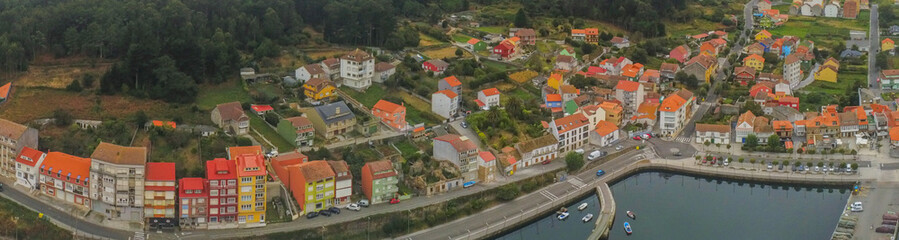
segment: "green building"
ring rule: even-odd
[[[291,118],[283,119],[278,123],[277,128],[278,133],[284,138],[298,147],[308,146],[312,146],[314,142],[314,132],[313,123],[308,119],[304,117],[293,117]]]

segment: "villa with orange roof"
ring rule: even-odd
[[[478,92],[478,97],[476,101],[479,107],[480,107],[484,110],[488,110],[492,107],[498,107],[500,104],[500,91],[496,88],[490,88]]]
[[[595,127],[593,131],[590,132],[589,137],[589,142],[594,145],[601,147],[609,146],[613,143],[619,140],[620,136],[620,132],[618,128],[614,123],[607,121],[599,121]]]
[[[634,63],[636,64],[630,64],[626,65],[622,68],[621,75],[622,76],[627,77],[629,80],[634,81],[638,80],[641,75],[642,75],[644,71],[644,67],[643,65],[639,63]]]
[[[39,181],[41,190],[43,194],[74,205],[84,209],[91,208],[93,200],[90,197],[92,180],[105,181],[103,178],[99,179],[90,177],[91,159],[74,156],[59,152],[49,152],[39,166],[40,177]]]
[[[614,125],[622,125],[623,116],[623,108],[619,102],[613,101],[605,101],[599,105],[603,110],[606,113],[605,120],[611,122],[616,124]]]
[[[571,36],[572,40],[581,41],[585,41],[586,39],[586,33],[585,29],[571,29]]]
[[[238,208],[237,223],[242,227],[260,227],[265,226],[266,202],[266,184],[267,170],[260,146],[252,146],[248,147],[232,147],[227,150],[229,154],[236,165],[236,169],[238,182]]]
[[[401,131],[407,129],[407,123],[405,117],[406,113],[406,109],[404,105],[400,105],[387,101],[383,100],[379,100],[372,108],[372,115],[377,118],[379,118],[381,122],[395,130],[399,130]]]
[[[9,99],[9,98],[11,91],[11,82],[0,86],[0,103],[2,103]]]
[[[570,151],[573,151],[582,147],[586,144],[588,139],[587,134],[589,127],[589,120],[582,114],[573,114],[568,116],[556,119],[549,123],[549,131],[558,140],[560,147],[559,149],[560,153],[566,153]]]
[[[486,50],[486,43],[476,38],[471,38],[471,39],[467,41],[468,46],[471,50],[476,51],[481,51]]]
[[[680,63],[682,63],[688,59],[691,53],[689,48],[685,45],[681,45],[669,51],[669,58],[677,60]]]
[[[623,70],[625,66],[629,65],[634,64],[631,60],[623,56],[614,59],[612,58],[606,59],[600,62],[600,67],[605,69],[610,73],[607,75],[621,75]]]
[[[176,186],[175,163],[157,162],[152,162],[146,164],[146,178],[144,183],[145,197],[144,216],[146,225],[151,229],[170,229],[179,226],[178,220],[180,219],[176,209]]]
[[[453,76],[449,76],[444,78],[439,81],[438,82],[438,91],[445,90],[449,90],[457,94],[461,94],[462,87],[462,83],[461,82],[457,77]]]
[[[657,114],[660,103],[656,102],[651,102],[645,101],[639,105],[637,112],[631,119],[632,122],[637,123],[643,124],[647,126],[651,126],[656,123],[658,114]]]
[[[899,127],[894,127],[889,129],[889,132],[891,147],[892,148],[894,149],[899,148]]]
[[[776,120],[771,122],[772,126],[774,129],[776,135],[782,138],[790,138],[792,137],[794,128],[792,123],[790,121],[782,120]]]
[[[90,186],[92,205],[92,210],[103,215],[108,219],[141,222],[144,217],[144,189],[145,171],[148,155],[146,147],[130,147],[101,142],[92,153],[90,163],[90,179],[96,180]]]
[[[693,93],[684,89],[681,89],[676,92],[671,94],[663,100],[659,108],[659,122],[661,133],[670,136],[675,136],[682,130],[686,123],[687,119],[691,116],[692,112],[691,112],[694,101]]]
[[[450,90],[441,90],[434,93],[431,98],[432,110],[436,114],[448,119],[451,119],[458,113],[460,97],[454,92]]]
[[[762,56],[754,54],[752,54],[743,59],[743,62],[744,66],[751,67],[755,69],[756,71],[760,72],[763,70],[764,66],[765,60]]]
[[[762,30],[754,36],[756,41],[761,41],[766,39],[770,39],[772,36],[772,34],[766,30]]]

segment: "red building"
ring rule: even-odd
[[[793,108],[797,110],[799,110],[798,106],[799,106],[800,101],[798,97],[788,96],[784,96],[779,99],[779,105]]]
[[[439,74],[443,72],[448,68],[449,64],[442,60],[438,59],[432,59],[427,61],[426,61],[422,64],[422,68],[429,71],[436,73],[434,74]]]
[[[178,193],[180,209],[179,212],[180,218],[179,222],[182,229],[207,229],[208,205],[208,200],[207,181],[203,178],[183,178],[179,180],[179,189]]]
[[[41,189],[43,193],[49,196],[54,197],[67,203],[73,203],[80,207],[91,208],[91,201],[89,197],[89,182],[91,159],[78,157],[59,152],[49,152],[45,158],[39,169],[40,177]]]
[[[219,228],[231,228],[226,224],[234,224],[233,227],[236,227],[236,218],[238,214],[237,206],[238,204],[238,190],[236,166],[234,161],[221,158],[217,158],[206,162],[209,196],[208,203],[208,226],[210,229]]]
[[[173,228],[179,225],[176,210],[176,186],[175,163],[152,162],[146,164],[146,169],[144,193],[144,217],[149,228],[154,228],[158,229],[165,228]]]
[[[508,58],[513,54],[515,53],[515,45],[511,41],[505,40],[499,44],[495,47],[493,49],[493,53],[498,55],[502,58]]]

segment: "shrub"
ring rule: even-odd
[[[570,173],[571,172],[578,170],[583,167],[584,163],[583,156],[584,155],[573,152],[571,152],[566,155],[565,159],[566,165]]]
[[[502,186],[497,189],[497,198],[502,201],[510,201],[515,199],[520,193],[520,191],[516,184],[512,183],[511,184],[507,184]]]

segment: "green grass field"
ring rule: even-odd
[[[454,41],[462,43],[466,43],[468,41],[473,37],[466,35],[458,33],[457,33],[452,36],[452,37]]]
[[[481,26],[483,27],[478,27],[477,30],[489,33],[500,34],[504,34],[505,32],[505,27],[499,26]]]
[[[797,16],[791,16],[788,22],[779,27],[777,27],[767,30],[776,36],[783,36],[787,35],[800,37],[802,39],[807,39],[815,42],[816,46],[840,44],[844,41],[842,40],[848,38],[850,30],[858,30],[867,31],[869,25],[870,11],[865,10],[860,12],[856,19]],[[788,11],[788,5],[782,5],[774,7],[783,13]]]
[[[295,149],[295,146],[286,140],[273,129],[266,124],[263,119],[258,116],[254,114],[247,114],[250,118],[250,126],[261,134],[268,140],[276,147],[277,147],[279,152],[284,152],[289,151]],[[259,140],[261,142],[265,142],[260,139]]]
[[[505,97],[511,97],[520,99],[525,102],[527,102],[537,97],[529,92],[520,88],[516,88],[513,91],[505,93],[500,96]]]
[[[407,140],[403,140],[405,141],[398,142],[393,145],[399,150],[404,157],[417,152],[421,150],[413,144]]]
[[[213,85],[201,86],[196,102],[198,107],[202,110],[209,111],[213,109],[216,105],[234,101],[247,102],[252,100],[246,90],[244,90],[240,80],[232,80],[218,85]]]
[[[495,70],[501,71],[505,71],[512,68],[516,68],[515,67],[504,63],[485,59],[484,60],[483,57],[481,62],[485,67],[492,68]]]
[[[861,82],[863,83],[867,81],[867,77],[866,73],[862,72],[848,72],[842,71],[838,73],[837,82],[835,83],[820,81],[815,81],[811,84],[802,89],[810,92],[824,92],[828,94],[835,95],[841,95],[845,94],[847,88],[849,88],[856,82]]]
[[[356,91],[346,86],[342,86],[341,89],[344,92],[350,95],[350,96],[364,105],[368,108],[370,108],[380,100],[384,97],[387,92],[382,85],[374,84],[363,92]]]

